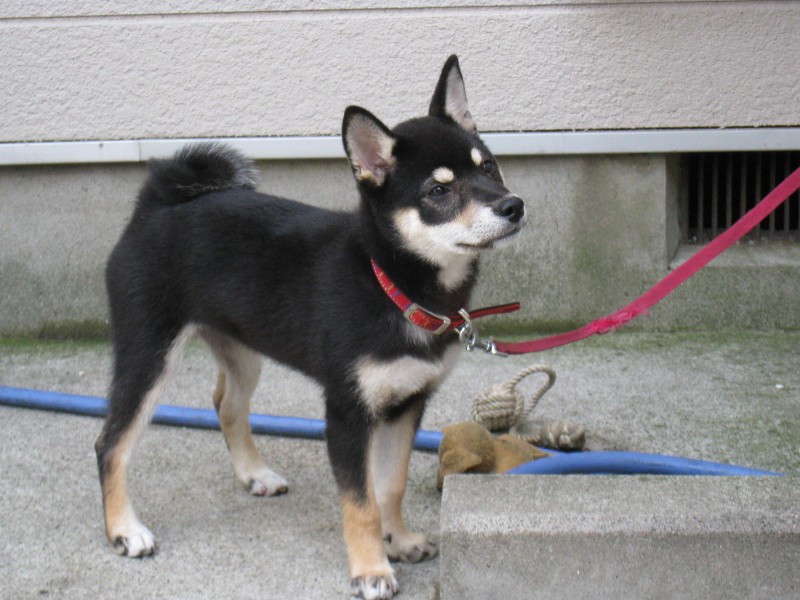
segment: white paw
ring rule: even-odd
[[[258,496],[270,496],[284,494],[288,491],[288,482],[280,475],[266,467],[262,467],[255,472],[249,480],[248,487],[251,494]]]
[[[390,599],[400,590],[396,579],[393,573],[383,574],[384,575],[364,576],[356,577],[351,580],[351,592],[353,596],[361,598],[365,600],[386,600]]]
[[[115,531],[109,536],[116,552],[122,556],[135,557],[141,557],[153,555],[156,550],[155,540],[153,534],[143,525],[138,521],[130,524],[121,531]]]
[[[438,545],[424,534],[418,533],[405,533],[403,534],[388,534],[385,539],[387,556],[392,561],[397,561],[409,563],[415,563],[430,559],[438,555]]]

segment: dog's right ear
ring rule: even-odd
[[[396,139],[390,130],[379,120],[365,109],[355,106],[349,106],[345,111],[343,120],[342,133],[343,143],[355,177],[359,181],[368,182],[378,187],[382,185],[394,166],[396,161],[394,154]]]

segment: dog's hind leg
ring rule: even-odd
[[[148,336],[137,331],[136,340],[115,340],[115,357],[114,374],[109,397],[109,410],[102,431],[95,444],[102,492],[106,533],[109,540],[119,554],[134,557],[150,555],[155,552],[154,536],[138,519],[132,506],[127,489],[127,468],[133,448],[149,420],[152,413],[191,332],[191,328],[185,328],[177,335],[164,334]]]
[[[288,491],[288,483],[284,478],[267,467],[254,443],[249,420],[250,400],[257,384],[261,369],[261,356],[224,334],[209,328],[202,328],[201,334],[211,348],[220,369],[216,390],[213,395],[214,404],[231,458],[237,478],[244,483],[252,494],[260,496],[281,494]]]

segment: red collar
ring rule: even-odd
[[[381,287],[394,304],[403,312],[403,316],[410,322],[437,335],[457,329],[465,323],[464,317],[459,314],[449,316],[439,314],[421,307],[410,299],[396,286],[382,269],[377,264],[374,259],[371,259],[372,269]],[[503,305],[490,307],[472,311],[465,311],[471,319],[497,314],[513,312],[520,309],[520,303],[512,303]]]

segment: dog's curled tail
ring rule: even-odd
[[[149,177],[140,192],[138,206],[140,208],[180,204],[211,192],[232,189],[255,189],[256,172],[252,162],[234,148],[220,143],[209,142],[186,145],[170,159],[157,159],[149,162]]]

